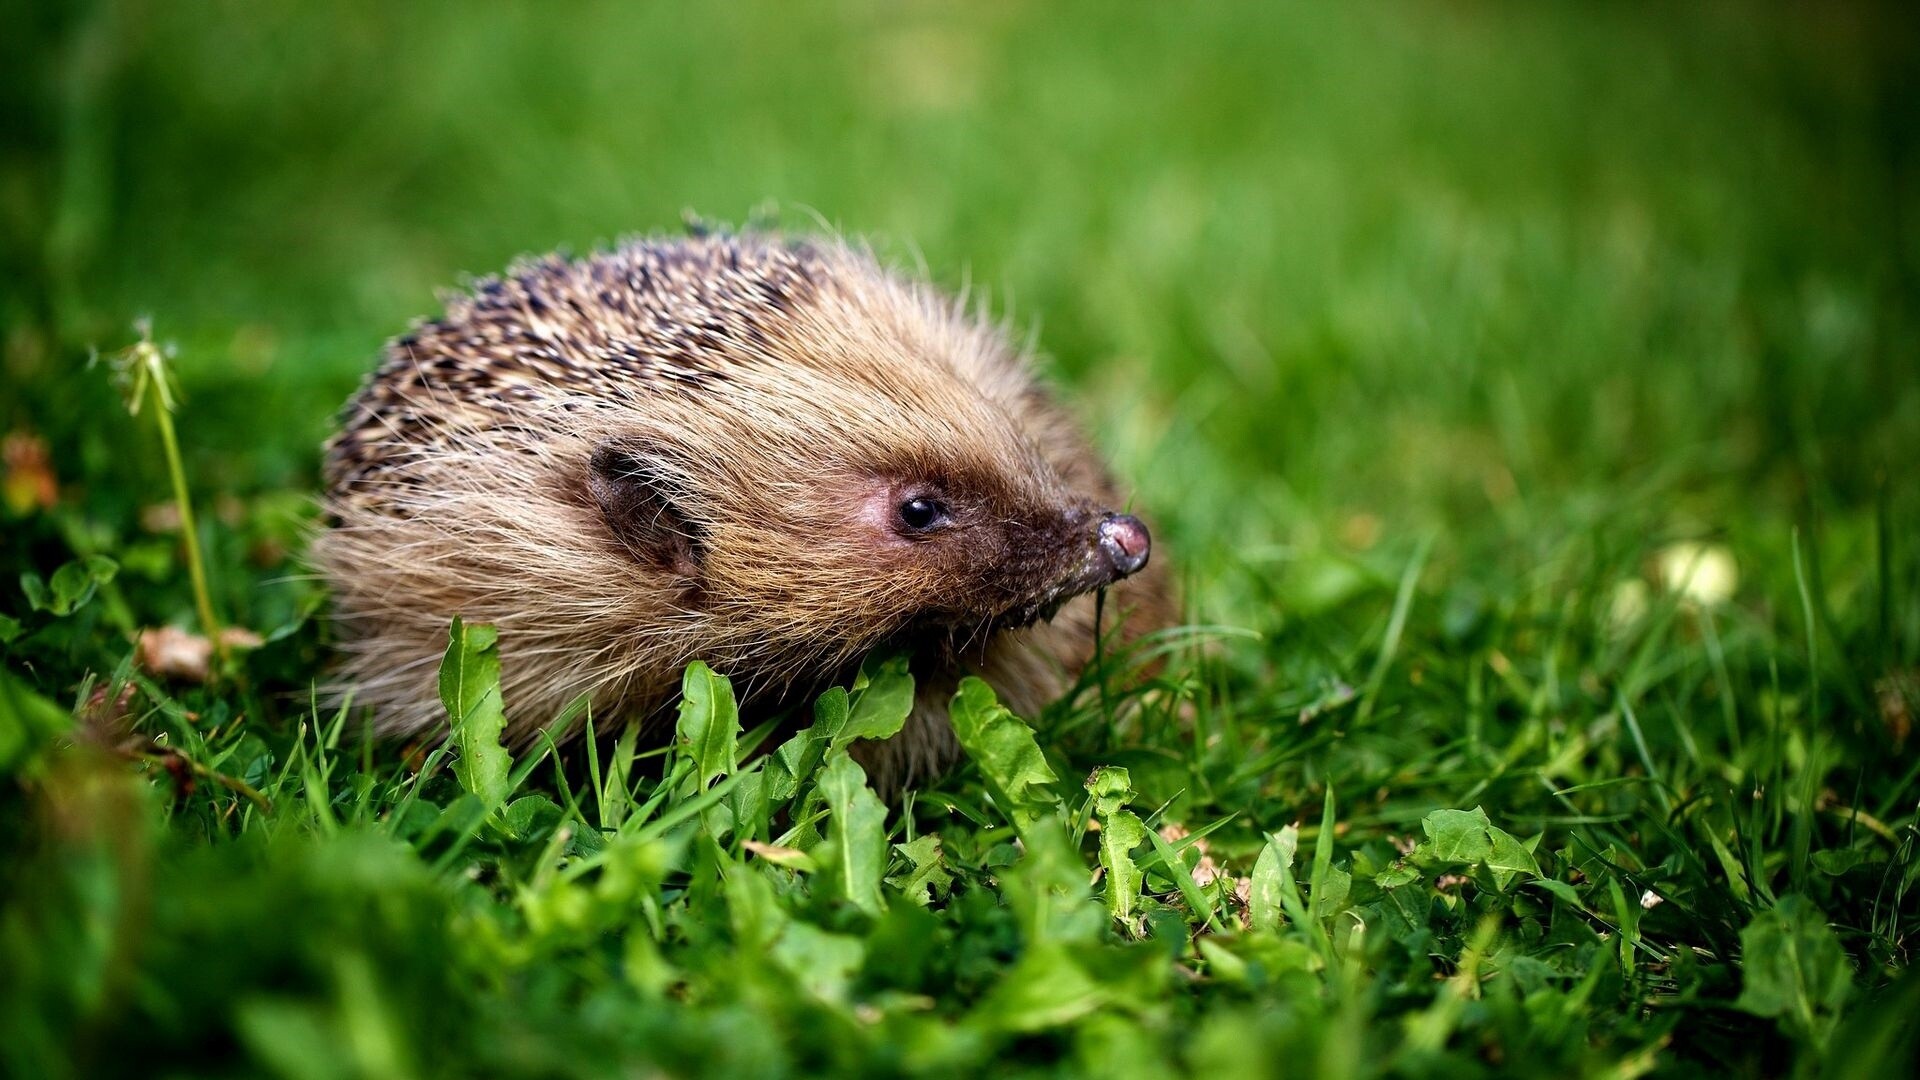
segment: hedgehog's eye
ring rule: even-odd
[[[908,533],[926,533],[938,528],[948,522],[950,517],[947,507],[938,500],[924,496],[917,496],[901,503],[897,509],[897,525],[900,531]]]

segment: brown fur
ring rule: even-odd
[[[912,647],[922,692],[907,731],[860,754],[884,787],[945,768],[958,753],[944,710],[960,673],[979,671],[1015,711],[1030,715],[1066,689],[1091,656],[1097,559],[1087,554],[1088,516],[1120,504],[1104,467],[1001,331],[926,287],[886,272],[865,252],[837,243],[708,237],[634,243],[579,261],[554,256],[523,263],[450,302],[445,315],[400,338],[350,406],[326,463],[332,526],[315,541],[314,559],[335,590],[347,683],[388,734],[416,734],[443,723],[434,677],[452,615],[499,626],[505,698],[517,737],[528,737],[581,692],[591,692],[596,718],[648,717],[675,696],[682,667],[696,657],[732,676],[751,704],[816,689],[880,645]],[[952,528],[904,540],[876,525],[901,496],[926,489],[954,504]],[[1168,611],[1159,573],[1150,570],[1109,590],[1108,619],[1133,608],[1130,633],[1163,623]]]

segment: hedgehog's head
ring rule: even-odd
[[[1092,476],[1016,355],[997,331],[855,257],[843,255],[813,294],[767,314],[753,351],[683,389],[636,398],[622,425],[591,447],[585,475],[593,503],[622,556],[680,580],[680,606],[735,641],[764,649],[768,658],[850,656],[892,638],[938,636],[959,644],[984,640],[988,631],[1048,619],[1066,600],[1116,582],[1147,565],[1151,540],[1144,524],[1106,501],[1102,479]]]

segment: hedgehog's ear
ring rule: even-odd
[[[596,447],[588,465],[587,486],[613,536],[638,560],[689,580],[699,579],[704,549],[701,531],[683,510],[689,498],[645,447],[632,440],[614,440]]]

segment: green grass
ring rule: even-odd
[[[1912,1066],[1920,698],[1920,232],[1914,22],[1897,9],[1575,8],[1484,4],[913,8],[752,4],[678,13],[624,7],[98,3],[11,14],[0,50],[0,434],[11,435],[0,510],[0,1073],[335,1076],[882,1073],[1860,1075]],[[330,630],[299,555],[330,419],[386,338],[434,307],[433,290],[528,252],[677,228],[683,212],[857,232],[953,288],[970,282],[1037,337],[1177,565],[1190,617],[1139,700],[1106,690],[1141,655],[1117,656],[1075,696],[1020,724],[979,699],[963,706],[971,763],[897,807],[879,807],[843,751],[853,732],[886,730],[899,673],[881,668],[782,751],[698,669],[674,747],[650,754],[596,716],[603,741],[503,763],[487,747],[485,632],[458,648],[460,748],[368,745],[354,717],[314,707]],[[130,346],[142,315],[176,351],[177,433],[218,619],[267,638],[211,685],[152,677],[131,662],[140,629],[201,622],[151,406],[131,419],[92,355]],[[32,450],[43,446],[56,497],[43,501]]]

